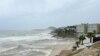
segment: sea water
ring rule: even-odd
[[[0,34],[0,56],[49,56],[52,51],[52,50],[57,43],[61,41],[62,40],[58,40],[51,36],[53,35],[49,34],[51,31],[52,30],[46,30],[44,31],[20,31],[22,32],[18,31],[20,32],[16,31],[18,32],[14,31],[3,31],[5,32],[1,31]]]

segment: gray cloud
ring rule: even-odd
[[[98,0],[0,0],[0,29],[29,29],[38,28],[42,28],[50,26],[55,26],[59,27],[60,26],[64,26],[76,24],[85,23],[99,23],[100,21],[100,10],[99,12],[100,8],[100,3],[99,5],[100,1]]]

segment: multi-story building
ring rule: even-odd
[[[91,32],[100,33],[100,24],[81,24],[76,26],[76,31],[79,37],[80,34],[81,35],[85,34],[89,32]]]
[[[87,24],[81,24],[76,26],[76,31],[78,35],[82,35],[86,33],[87,33]]]
[[[88,25],[87,29],[88,28],[87,32],[92,32],[99,33],[100,31],[100,24],[88,24]]]

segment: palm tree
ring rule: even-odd
[[[80,41],[76,41],[75,43],[78,48],[79,46]]]
[[[86,39],[84,35],[82,35],[79,37],[79,41],[80,41],[82,45],[84,45],[83,41]]]
[[[91,32],[89,32],[88,34],[87,32],[87,37],[90,38],[90,43],[92,43],[92,38],[96,37],[95,36],[95,34]]]

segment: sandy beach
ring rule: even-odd
[[[74,39],[70,39],[65,42],[60,44],[56,44],[53,48],[53,49],[50,54],[49,56],[55,56],[59,54],[62,50],[68,50],[72,49],[72,47],[75,42],[75,40]]]

